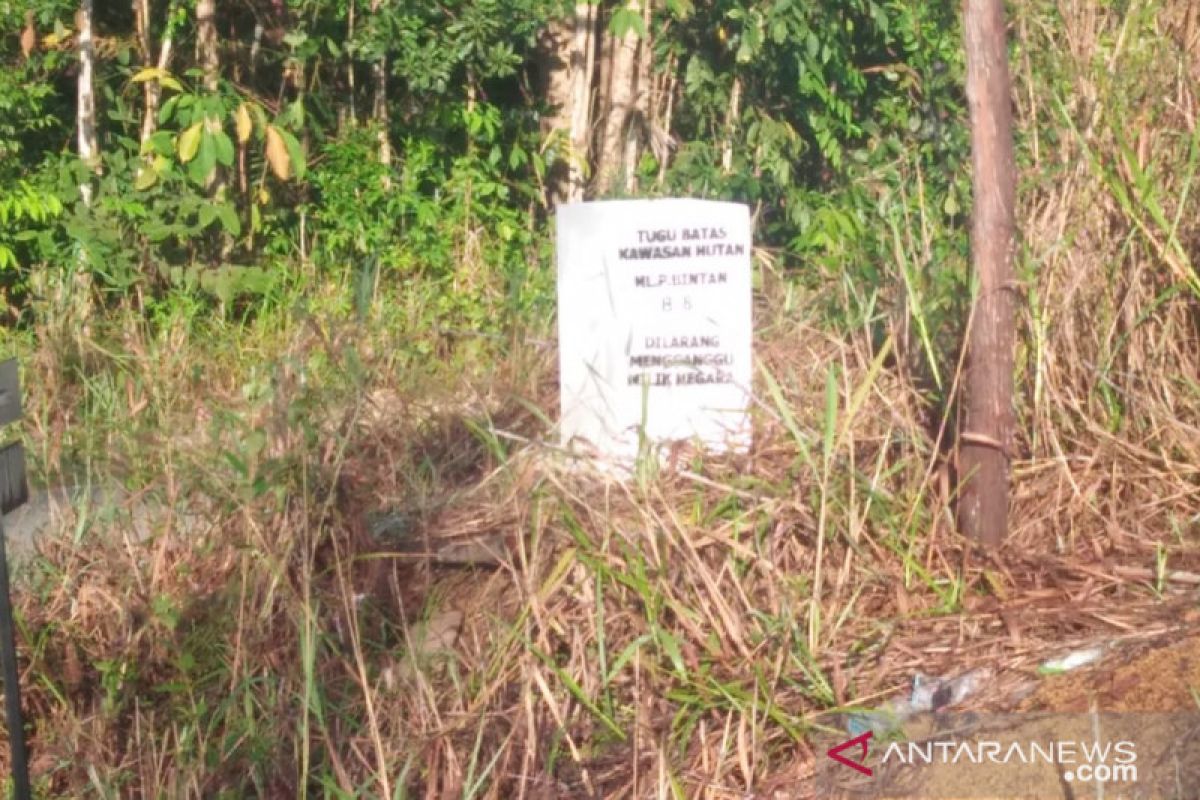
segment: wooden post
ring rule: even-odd
[[[989,547],[997,547],[1006,535],[1009,494],[1008,468],[1013,426],[1014,316],[1013,282],[1015,177],[1012,131],[1012,99],[1005,30],[1003,0],[964,0],[964,25],[967,72],[967,94],[971,123],[974,207],[970,242],[978,290],[968,332],[965,423],[959,434],[959,491],[958,522],[961,533]]]
[[[10,592],[3,515],[23,505],[28,499],[24,451],[19,441],[0,446],[0,669],[4,682],[5,717],[9,741],[12,782],[11,797],[15,800],[29,800],[32,796],[29,776],[19,680],[20,674],[15,644],[15,629]],[[0,363],[0,426],[17,421],[22,417],[18,364],[14,358]]]

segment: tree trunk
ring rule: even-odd
[[[216,20],[216,0],[198,0],[196,7],[197,27],[197,56],[202,72],[202,82],[206,91],[213,94],[217,93],[219,89],[220,66]],[[225,184],[221,167],[216,165],[204,183],[209,195],[219,199],[224,195]],[[208,116],[205,121],[205,129],[209,134],[218,132],[222,125],[222,119]]]
[[[79,69],[77,88],[77,144],[80,159],[93,171],[97,171],[99,164],[99,149],[97,137],[94,89],[94,50],[92,24],[93,20],[93,0],[81,0],[76,19],[78,31]],[[89,179],[80,184],[81,197],[86,205],[90,205],[93,197],[93,188]]]
[[[971,233],[972,253],[979,289],[969,328],[966,379],[965,429],[960,435],[958,526],[963,534],[991,548],[1000,545],[1007,531],[1009,482],[1008,469],[1013,426],[1014,306],[1012,290],[1015,186],[1010,79],[1006,43],[1003,0],[966,0],[964,25],[967,69],[967,93],[971,124],[974,208]]]
[[[609,192],[622,171],[627,127],[631,119],[636,97],[637,69],[639,36],[635,30],[629,28],[618,38],[609,33],[605,34],[609,58],[609,71],[605,79],[608,88],[602,105],[605,121],[601,136],[596,168],[596,194],[603,195]],[[642,12],[642,0],[628,0],[626,8],[640,17]]]
[[[196,7],[197,29],[197,56],[202,71],[204,88],[209,92],[218,91],[219,71],[219,59],[216,23],[216,0],[198,0]]]
[[[379,152],[380,163],[390,169],[392,162],[392,151],[389,132],[389,118],[387,96],[387,65],[386,56],[382,56],[373,64],[372,69],[375,81],[375,92],[373,114],[378,130]],[[390,176],[385,173],[384,180],[384,188],[390,188]]]
[[[740,111],[740,106],[742,90],[742,84],[740,76],[735,76],[732,85],[730,99],[725,119],[721,161],[723,173],[727,174],[732,171],[734,142]]]
[[[79,30],[79,68],[78,105],[76,115],[79,151],[79,159],[95,171],[100,163],[100,146],[96,139],[96,96],[92,73],[95,69],[96,55],[91,36],[92,5],[90,0],[81,0],[79,4],[79,12],[76,16],[76,24]],[[78,188],[85,204],[91,205],[91,181],[85,181]]]
[[[149,0],[132,0],[132,8],[134,15],[136,40],[142,64],[149,66],[151,61],[151,50],[148,19],[149,13]]]
[[[95,55],[93,37],[93,0],[81,0],[76,16],[77,37],[79,56],[79,72],[77,82],[77,146],[80,159],[92,173],[99,173],[100,163],[94,85]],[[90,330],[92,274],[89,267],[87,252],[76,242],[77,266],[69,286],[65,283],[58,284],[55,293],[61,317],[67,320],[86,336]],[[90,174],[79,185],[80,196],[85,206],[91,206],[95,194]]]
[[[677,82],[675,74],[677,60],[673,53],[668,59],[655,106],[661,105],[663,109],[661,115],[656,111],[654,115],[654,122],[650,130],[650,145],[659,166],[656,182],[659,187],[663,185],[670,160],[672,146],[671,129],[674,101]]]
[[[392,150],[390,142],[390,122],[388,104],[387,69],[387,58],[385,53],[371,66],[375,84],[374,89],[373,116],[378,128],[380,163],[389,168],[383,179],[384,189],[391,189],[390,170],[392,162]],[[379,9],[381,0],[372,0],[371,11],[375,14]]]
[[[550,206],[571,200],[569,168],[571,136],[573,59],[575,22],[573,17],[553,20],[547,27],[540,42],[540,88],[550,111],[540,119],[540,132],[546,151],[555,156],[548,166],[546,189],[546,204]]]
[[[637,170],[644,144],[649,139],[651,127],[651,101],[653,52],[650,35],[651,25],[651,1],[643,0],[642,19],[645,35],[639,39],[635,77],[634,96],[630,116],[627,121],[624,163],[625,185],[626,192],[632,195],[638,190]]]
[[[144,147],[146,143],[156,131],[159,104],[161,99],[161,83],[156,78],[144,82],[144,111],[141,129],[141,143]],[[146,65],[150,65],[151,42],[149,30],[149,22],[150,0],[135,0],[135,8],[139,22],[139,35]],[[174,16],[175,5],[173,1],[167,8],[167,17],[168,23],[163,35],[156,66],[160,71],[166,71],[170,64],[173,46],[173,36],[171,22]],[[152,155],[146,154],[147,160],[152,160]]]
[[[569,60],[571,72],[570,107],[570,135],[569,172],[566,199],[571,202],[577,202],[583,199],[587,178],[587,171],[590,160],[592,92],[595,64],[596,34],[596,5],[584,2],[575,6],[574,30]]]
[[[343,130],[347,123],[354,127],[357,123],[356,98],[355,61],[350,48],[346,48],[345,52],[346,62],[346,76],[348,88],[346,103],[339,108],[339,131]],[[355,36],[356,8],[354,0],[350,0],[347,15],[347,42],[353,42]]]

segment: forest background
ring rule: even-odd
[[[969,302],[970,160],[959,3],[936,0],[607,0],[579,4],[545,0],[135,0],[131,3],[0,0],[0,350],[20,356],[30,397],[24,435],[36,484],[111,482],[168,510],[151,537],[131,538],[127,504],[88,517],[44,542],[19,581],[20,641],[36,785],[46,796],[368,796],[393,797],[714,796],[798,782],[820,711],[879,699],[911,665],[892,643],[1044,585],[1046,564],[1125,565],[1142,578],[1105,583],[1095,601],[1126,606],[1162,601],[1171,575],[1194,559],[1200,517],[1200,281],[1196,269],[1200,10],[1184,0],[1018,0],[1007,4],[1019,174],[1017,426],[1009,563],[972,566],[952,531],[954,423]],[[669,475],[643,469],[631,487],[603,490],[543,467],[538,457],[555,413],[553,205],[582,198],[708,197],[748,203],[755,223],[756,450],[743,462],[695,459]],[[1085,632],[1047,612],[1013,640],[1007,618],[975,630],[999,654]],[[438,559],[446,541],[485,542],[489,557]]]

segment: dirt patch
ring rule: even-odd
[[[1181,641],[1164,647],[1148,647],[1111,665],[1101,662],[1097,667],[1048,677],[1029,698],[1020,704],[1019,711],[1085,712],[1094,709],[1107,712],[1200,712],[1200,634],[1193,634]]]

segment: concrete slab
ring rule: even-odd
[[[63,486],[31,490],[29,502],[3,517],[8,555],[15,562],[33,555],[36,541],[46,536],[67,537],[81,541],[85,533],[98,527],[113,534],[120,532],[128,534],[133,541],[144,541],[166,526],[166,509],[158,499],[144,494],[133,495],[116,483],[90,486]],[[202,516],[189,512],[180,512],[175,519],[176,530],[193,531],[199,528]]]

